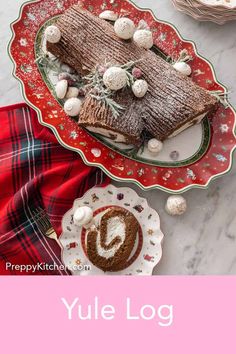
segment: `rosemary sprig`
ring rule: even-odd
[[[141,58],[140,60],[132,61],[126,63],[120,66],[121,68],[127,71],[131,70],[137,63],[141,61]]]
[[[216,91],[208,91],[211,95],[215,97],[226,109],[227,107],[228,109],[229,105],[227,101],[228,93],[230,92],[223,92],[219,90],[214,90]]]
[[[38,57],[35,61],[43,71],[47,73],[48,75],[50,71],[54,72],[52,74],[53,76],[57,76],[62,73],[63,73],[61,61],[58,58],[49,56],[48,53],[43,53],[42,55]],[[73,87],[82,88],[84,87],[84,83],[83,80],[78,73],[70,74],[72,73],[67,73],[69,77],[69,78],[73,83]]]
[[[171,64],[173,65],[174,64],[180,62],[186,62],[186,63],[192,60],[193,60],[192,56],[189,55],[187,50],[185,49],[180,52],[178,57],[176,58],[169,56],[167,56],[166,61]]]
[[[36,63],[43,69],[44,69],[48,74],[50,70],[56,72],[58,72],[60,69],[60,63],[59,59],[55,57],[56,58],[50,58],[48,54],[46,53],[43,54],[37,58],[36,57],[35,63]]]
[[[127,79],[127,85],[128,87],[132,87],[132,85],[133,85],[135,81],[133,75],[131,74],[127,71],[126,73]]]
[[[132,74],[132,70],[135,65],[139,62],[141,61],[141,59],[136,61],[131,61],[126,63],[121,66],[121,68],[125,70],[126,71],[127,81],[127,85],[128,87],[132,87],[132,85],[133,85],[135,81],[133,76]]]
[[[105,106],[111,110],[113,116],[116,118],[120,115],[121,111],[124,110],[124,107],[119,104],[113,99],[107,95],[105,94],[101,96],[102,95],[95,95],[91,93],[90,96],[95,99],[102,102]]]
[[[185,49],[181,51],[178,58],[176,62],[188,62],[194,59],[189,55],[187,50]]]
[[[86,76],[85,75],[84,80],[88,82],[86,85],[89,89],[91,87],[96,88],[100,88],[98,87],[103,86],[103,83],[102,78],[98,71],[98,67],[96,67],[95,70]]]

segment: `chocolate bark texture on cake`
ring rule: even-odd
[[[95,266],[104,271],[118,271],[124,268],[130,256],[135,244],[139,225],[133,214],[127,210],[117,207],[112,207],[102,216],[99,228],[100,229],[90,230],[87,235],[86,247],[87,251],[87,255],[89,259]]]
[[[88,91],[80,113],[78,124],[94,132],[107,136],[116,141],[135,144],[139,142],[142,132],[146,131],[154,137],[161,141],[178,133],[201,120],[205,115],[215,110],[217,106],[217,99],[204,89],[195,84],[191,79],[176,71],[171,64],[167,62],[152,51],[138,47],[133,40],[126,41],[118,38],[114,31],[114,26],[77,5],[73,5],[57,20],[56,25],[60,30],[62,39],[57,43],[47,43],[47,49],[62,61],[68,64],[83,75],[93,72],[97,65],[108,63],[112,65],[123,65],[131,61],[137,63],[138,68],[142,71],[144,80],[148,83],[148,90],[144,98],[137,98],[126,88],[116,92],[115,99],[123,108],[118,117],[114,116],[111,109],[95,98]]]

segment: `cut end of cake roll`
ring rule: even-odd
[[[111,109],[107,108],[104,104],[98,101],[89,95],[85,99],[80,114],[78,124],[93,133],[99,134],[105,137],[107,137],[116,142],[135,145],[140,143],[140,137],[142,133],[144,126],[143,122],[140,116],[133,109],[133,114],[127,115],[126,119],[122,119],[123,113],[121,112],[116,116],[112,113]],[[126,103],[123,99],[123,104],[128,112],[131,106],[126,107]]]
[[[191,126],[200,123],[204,117],[216,111],[218,104],[218,100],[205,89],[193,82],[192,79],[176,71],[169,63],[158,57],[151,51],[145,59],[148,66],[152,67],[152,76],[148,73],[144,72],[144,76],[149,84],[149,92],[144,99],[147,107],[141,111],[141,116],[144,122],[145,129],[154,137],[161,141],[175,136]]]
[[[127,210],[116,207],[112,207],[102,216],[100,225],[99,226],[99,230],[90,230],[87,235],[86,248],[88,257],[92,264],[105,272],[109,271],[113,272],[121,270],[125,268],[134,247],[139,226],[138,222],[132,213]]]

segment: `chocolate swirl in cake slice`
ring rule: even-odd
[[[83,74],[91,73],[98,64],[110,63],[114,65],[122,65],[131,61],[137,62],[137,66],[142,70],[143,78],[148,82],[148,91],[144,97],[140,99],[135,97],[127,88],[115,93],[115,100],[125,108],[116,119],[113,115],[109,107],[105,107],[101,102],[93,98],[88,93],[79,116],[79,125],[85,127],[90,130],[110,137],[117,141],[122,141],[126,143],[135,143],[139,141],[142,131],[147,130],[153,137],[163,140],[199,121],[208,113],[216,109],[217,99],[211,95],[204,89],[195,84],[191,79],[176,71],[173,66],[150,50],[146,50],[137,46],[132,40],[124,41],[117,37],[111,24],[103,20],[77,5],[71,7],[58,19],[57,23],[62,35],[60,42],[55,44],[47,43],[48,50],[63,61]]]
[[[113,207],[102,216],[99,230],[90,230],[87,235],[86,250],[87,248],[87,255],[89,259],[95,266],[104,271],[117,271],[125,267],[128,260],[134,247],[139,226],[137,221],[133,214],[126,210],[117,207]]]

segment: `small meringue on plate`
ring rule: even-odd
[[[80,99],[78,98],[72,97],[67,100],[64,105],[64,110],[66,114],[72,117],[74,117],[78,115],[80,111],[82,103]]]
[[[69,87],[67,92],[66,97],[68,99],[73,98],[77,98],[79,95],[79,89],[76,87]]]
[[[150,152],[155,155],[159,153],[163,148],[163,143],[157,139],[155,138],[153,138],[148,141],[148,145],[147,145],[149,152]]]
[[[55,90],[56,94],[59,99],[61,99],[65,98],[68,88],[68,81],[63,79],[64,80],[58,81],[58,83],[56,85]]]
[[[103,11],[103,12],[99,14],[99,18],[110,21],[115,22],[118,18],[118,14],[113,11],[109,10],[107,10]]]
[[[187,76],[191,75],[192,71],[192,70],[189,64],[188,64],[184,62],[176,62],[173,66],[175,70],[176,70],[186,76]]]
[[[82,226],[86,228],[88,228],[92,226],[93,224],[93,212],[91,208],[87,206],[84,206],[77,208],[73,216],[73,220],[75,225],[78,226]]]

